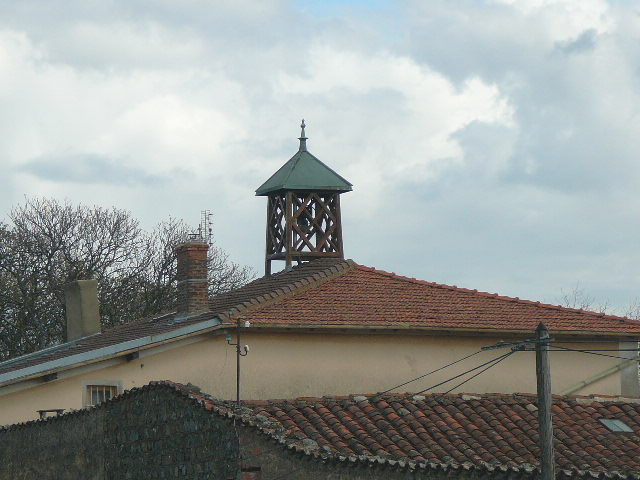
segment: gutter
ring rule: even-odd
[[[251,313],[230,315],[231,320],[237,318],[250,320],[252,330],[258,329],[284,332],[296,330],[313,332],[318,331],[333,330],[358,333],[375,331],[397,333],[407,333],[426,334],[449,335],[470,334],[474,336],[480,334],[485,336],[506,335],[525,337],[533,335],[534,330],[498,328],[494,329],[489,328],[444,326],[443,327],[421,326],[412,325],[408,322],[399,322],[395,324],[351,324],[335,323],[309,324],[301,323],[296,324],[276,323],[270,323],[252,320]],[[597,342],[603,339],[621,339],[640,342],[640,332],[602,332],[579,330],[550,330],[553,335],[567,337],[579,337]]]
[[[218,318],[214,318],[178,329],[156,335],[152,335],[69,356],[57,359],[5,373],[0,375],[0,387],[13,383],[19,380],[24,380],[30,377],[42,374],[48,371],[62,369],[66,367],[70,367],[77,364],[95,362],[111,358],[132,350],[139,349],[146,346],[175,339],[179,337],[201,332],[205,330],[220,326],[221,322]]]

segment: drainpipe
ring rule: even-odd
[[[586,379],[559,393],[562,395],[569,395],[578,391],[587,386],[592,384],[613,374],[634,363],[639,359],[635,358],[634,359],[630,359],[616,365],[604,371]]]

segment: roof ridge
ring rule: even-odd
[[[469,289],[462,287],[417,279],[413,277],[399,275],[394,272],[391,272],[355,263],[355,267],[361,270],[368,271],[400,280],[429,286],[437,288],[441,288],[486,297],[494,298],[515,303],[531,305],[547,309],[586,314],[602,318],[605,318],[622,322],[628,322],[636,325],[640,324],[640,320],[635,320],[625,317],[566,307],[515,297],[506,296],[495,293],[486,292],[475,289]]]
[[[304,278],[293,280],[289,283],[283,286],[277,287],[273,290],[250,300],[241,303],[217,315],[221,320],[226,321],[233,320],[237,315],[241,315],[258,308],[274,304],[284,299],[318,286],[333,278],[341,276],[351,270],[357,265],[353,260],[347,259],[335,264],[329,265],[324,269],[320,271],[311,273]]]

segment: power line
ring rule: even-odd
[[[516,351],[524,351],[522,350],[513,350],[505,354],[499,356],[445,380],[420,391],[414,394],[417,395],[423,393],[443,385],[477,370],[480,370],[470,377],[457,384],[442,394],[445,395],[467,383],[508,358]],[[346,405],[341,408],[345,410],[350,407],[366,401],[373,402],[383,395],[404,386],[443,370],[472,357],[482,352],[482,350],[475,352],[436,369],[385,390],[367,398],[357,401],[352,405]],[[575,349],[567,347],[563,347],[554,343],[550,351],[582,353],[618,359],[625,360],[630,360],[628,358],[600,353],[609,351],[614,352],[636,352],[640,353],[640,349]],[[278,448],[274,448],[251,456],[242,458],[243,462],[251,459],[272,452]],[[278,480],[283,479],[304,468],[303,466],[277,477],[273,480]],[[377,409],[368,413],[363,412],[358,416],[360,421],[372,414],[378,413]],[[575,343],[586,343],[589,341],[576,341],[574,342],[566,341],[556,343],[568,344]],[[276,406],[293,405],[290,403],[284,404],[270,404],[270,406]]]
[[[584,343],[614,343],[618,344],[620,341],[631,342],[640,342],[640,338],[630,338],[632,339],[627,339],[609,340],[605,339],[589,340],[571,340],[552,342],[555,343],[571,344]]]
[[[493,359],[446,380],[419,392],[416,395],[437,387],[476,370],[481,369],[480,371],[456,385],[442,395],[445,395],[475,378],[509,357],[515,353],[514,350]],[[273,448],[248,457],[245,457],[241,460],[244,462],[251,459],[277,450],[279,448]],[[477,352],[464,358],[451,363],[446,366],[442,367],[417,378],[421,378],[459,362],[478,353]],[[275,478],[274,480],[283,479],[305,467],[303,466]],[[369,401],[381,396],[383,393],[387,393],[393,389],[379,393],[372,397],[354,403],[354,406],[366,400]],[[371,414],[379,413],[377,409],[368,413],[364,412],[357,418],[360,422],[363,417],[367,417]],[[403,384],[412,383],[410,381]],[[346,406],[342,408],[347,409]]]
[[[488,361],[481,364],[473,368],[452,377],[446,380],[431,386],[414,394],[417,395],[423,393],[438,387],[449,382],[481,368],[494,362],[499,361],[509,356],[515,352],[511,351],[500,356]]]
[[[640,349],[575,349],[576,351],[585,352],[640,352]],[[561,347],[557,346],[556,348],[561,348],[566,349],[569,347]]]
[[[597,353],[596,351],[582,350],[567,348],[569,347],[554,346],[555,350],[551,350],[549,351],[562,352],[560,351],[569,352],[582,353],[599,356],[617,359],[626,360],[630,360],[634,358],[623,357],[605,354],[601,353]]]
[[[511,356],[516,351],[523,351],[521,350],[513,350],[509,352],[494,358],[443,381],[433,385],[414,394],[416,395],[421,394],[457,379],[477,370],[481,370],[470,377],[457,384],[442,394],[445,395],[467,383]],[[355,402],[354,406],[366,401],[372,402],[383,395],[408,384],[426,377],[432,374],[443,370],[474,356],[483,351],[480,350],[419,376],[397,385],[375,395]],[[629,360],[629,358],[622,357],[597,353],[599,351],[633,351],[640,352],[640,349],[606,349],[582,350],[554,345],[557,350],[550,351],[564,351],[589,354],[625,360]],[[243,461],[268,453],[276,449],[271,449],[258,454],[243,458]],[[290,403],[284,404],[270,404],[270,406],[276,406],[293,405]],[[298,469],[277,478],[283,478],[300,469]],[[365,413],[359,419],[365,418],[369,415]],[[377,413],[376,409],[369,413]],[[571,343],[569,342],[559,342],[562,343]]]
[[[390,388],[384,391],[380,392],[369,398],[356,402],[356,404],[361,402],[373,400],[385,394],[416,381],[438,372],[452,366],[476,355],[483,351],[479,350],[475,352],[452,362],[448,364],[428,372],[422,375]]]
[[[415,393],[417,395],[452,381],[476,370],[481,369],[480,371],[447,391],[443,395],[450,393],[453,390],[473,379],[512,355],[516,351],[511,351],[490,360],[437,384]],[[386,392],[381,392],[371,397],[360,400],[349,406],[354,406],[366,401],[372,401]],[[247,460],[275,450],[275,448],[248,457],[244,457],[243,460]],[[293,405],[290,403],[274,404],[269,404],[269,406],[278,406]],[[443,370],[444,366],[431,372],[422,376],[422,377],[439,370]],[[359,418],[366,417],[370,414],[364,413]],[[463,360],[461,359],[448,365],[449,366]],[[377,413],[377,409],[369,413],[372,414]],[[475,353],[466,357],[465,358],[475,355]],[[346,409],[346,405],[343,409]]]
[[[495,360],[494,362],[483,369],[477,373],[448,390],[442,395],[445,395],[449,393],[453,390],[463,385],[496,365],[512,355],[516,351],[511,351]]]
[[[367,401],[372,402],[383,395],[408,384],[450,367],[482,352],[482,349],[424,374],[420,376],[369,397],[357,401],[351,406],[355,406]],[[491,360],[448,379],[440,383],[421,391],[415,394],[423,393],[438,386],[449,382],[476,370],[491,364],[486,368],[448,391],[444,394],[450,393],[454,389],[483,373],[494,365],[505,359],[515,352],[512,351]],[[277,450],[277,447],[246,457],[241,458],[243,462],[251,459]],[[290,401],[285,403],[271,403],[268,407],[292,406]],[[368,416],[370,414],[364,413],[359,418]],[[376,413],[375,409],[371,414]],[[343,409],[347,409],[346,405]]]
[[[426,373],[383,391],[371,396],[355,402],[356,405],[366,401],[372,401],[385,394],[416,381],[438,372],[457,364],[474,356],[483,352],[479,350],[471,354],[465,356],[447,364],[430,371]],[[285,403],[271,403],[270,406],[278,406],[291,405],[290,401]],[[470,370],[472,371],[485,365],[484,364]],[[453,377],[446,382],[452,380],[458,377]]]

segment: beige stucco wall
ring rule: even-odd
[[[242,398],[249,399],[284,398],[356,393],[372,393],[384,390],[476,351],[481,347],[495,343],[499,338],[443,337],[401,335],[311,334],[245,333],[241,340],[251,346],[250,354],[242,359]],[[139,359],[104,368],[53,381],[29,389],[0,396],[0,425],[35,419],[37,410],[54,408],[81,409],[85,384],[118,381],[126,389],[142,386],[153,380],[170,380],[198,385],[207,393],[230,399],[235,397],[235,349],[225,344],[224,335],[210,335],[197,342],[151,355],[142,351]],[[535,392],[535,358],[533,352],[517,352],[500,364],[454,391],[473,392]],[[551,353],[553,392],[559,392],[616,364],[618,360],[576,353]],[[431,386],[508,351],[504,349],[484,352],[460,364],[399,389],[414,392]],[[616,373],[577,393],[621,394],[620,374]],[[611,348],[612,343],[602,344],[580,344],[580,348]],[[433,391],[444,392],[463,379],[458,379]]]

